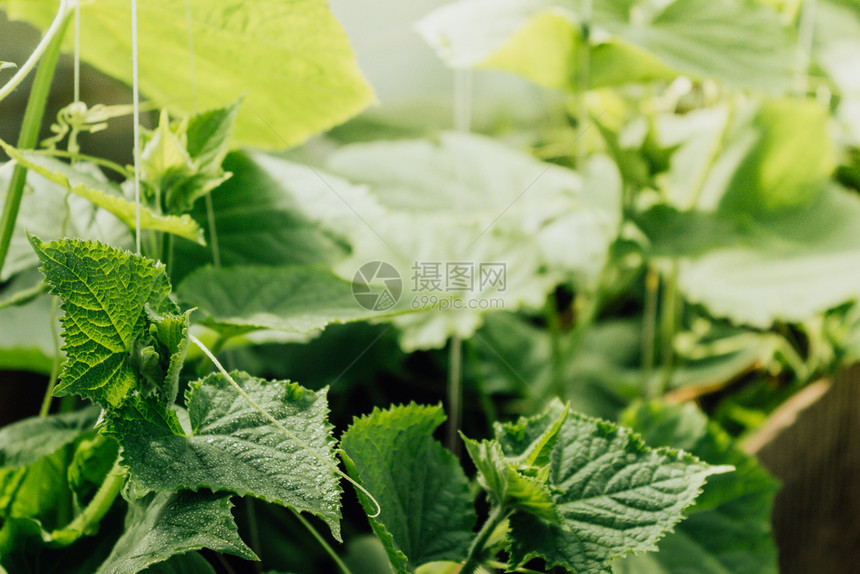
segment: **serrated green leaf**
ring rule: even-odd
[[[0,140],[0,147],[21,165],[77,195],[108,211],[117,217],[131,229],[136,227],[136,210],[135,203],[125,198],[120,190],[115,184],[93,176],[91,172],[85,171],[43,154],[36,152],[16,149]],[[171,215],[162,215],[142,205],[140,209],[140,229],[149,229],[177,235],[198,243],[204,243],[202,230],[193,219],[186,215],[179,217]]]
[[[230,142],[242,99],[228,106],[214,109],[196,115],[190,118],[187,129],[187,151],[202,173],[216,173],[221,170],[221,166],[230,148]]]
[[[478,482],[482,488],[488,492],[494,505],[524,511],[552,524],[558,524],[561,520],[548,483],[549,473],[548,466],[535,469],[523,469],[504,456],[501,445],[496,441],[476,441],[462,437],[468,452],[478,471]]]
[[[207,325],[217,330],[231,332],[270,329],[293,333],[312,333],[324,328],[329,324],[383,318],[391,313],[364,308],[356,301],[351,283],[340,278],[324,267],[290,266],[274,268],[266,267],[201,268],[185,278],[177,289],[178,298],[208,314]],[[401,310],[396,307],[391,311]]]
[[[505,456],[524,466],[542,466],[550,464],[550,455],[557,441],[559,431],[568,413],[568,408],[555,398],[545,409],[543,413],[530,417],[521,417],[518,421],[509,423],[493,423],[495,437],[501,446]]]
[[[185,4],[167,0],[150,0],[138,15],[141,61],[140,90],[157,105],[165,105],[174,111],[191,112],[194,108],[209,109],[222,106],[245,94],[245,104],[237,120],[233,145],[272,149],[290,147],[356,114],[373,101],[372,89],[363,80],[344,32],[323,0],[260,0],[244,3],[213,3],[208,0],[190,0],[189,5],[194,52],[189,59],[189,36]],[[89,40],[81,45],[83,59],[105,73],[131,85],[131,46],[128,40],[132,14],[125,0],[103,0],[81,6],[81,35]],[[57,2],[53,0],[8,0],[5,7],[11,19],[22,19],[45,29],[55,17]]]
[[[98,409],[89,408],[82,410],[64,414],[51,415],[46,417],[33,417],[8,425],[0,430],[0,469],[14,469],[24,467],[35,463],[40,459],[53,453],[60,448],[74,441],[86,432],[93,429],[99,414]]]
[[[42,271],[54,294],[60,296],[65,314],[61,321],[67,359],[63,366],[62,379],[55,391],[59,394],[75,393],[105,406],[119,406],[136,387],[139,378],[132,366],[131,353],[135,337],[147,327],[146,305],[157,313],[174,313],[179,311],[169,297],[170,287],[163,265],[142,257],[98,243],[75,240],[63,240],[51,243],[45,243],[31,236],[31,242],[43,264]]]
[[[598,0],[593,3],[591,27],[597,31],[611,34],[610,44],[615,37],[646,50],[661,60],[665,66],[696,77],[716,78],[730,85],[782,92],[791,85],[793,56],[790,34],[775,11],[760,5],[732,0],[675,0],[658,4],[634,0]],[[579,26],[580,4],[573,0],[461,0],[438,9],[419,22],[418,29],[443,60],[453,67],[467,67],[485,63],[506,46],[512,37],[522,47],[524,38],[515,36],[547,11]],[[570,51],[566,56],[553,54],[546,57],[576,62],[575,43],[567,41],[547,42],[547,38],[525,29],[531,47]],[[503,64],[516,64],[518,59],[504,59]],[[622,63],[627,55],[622,52]],[[512,66],[515,71],[523,66]]]
[[[128,418],[117,416],[110,419],[105,432],[115,436],[123,448],[123,461],[137,485],[144,489],[157,491],[206,488],[252,496],[315,514],[327,523],[335,536],[339,538],[339,495],[341,491],[333,468],[335,461],[327,415],[328,411],[325,390],[315,393],[287,381],[265,381],[237,371],[232,377],[266,411],[313,449],[314,455],[272,424],[239,395],[222,374],[214,374],[192,384],[185,399],[192,431],[184,435],[166,424],[140,417]]]
[[[229,150],[229,140],[238,110],[238,102],[230,107],[213,110],[193,117],[186,121],[171,122],[166,111],[162,111],[159,125],[150,135],[141,155],[142,183],[147,191],[162,207],[167,214],[178,214],[188,212],[197,199],[206,195],[229,178],[231,174],[223,171],[221,163]]]
[[[446,418],[439,406],[421,406],[413,404],[383,410],[375,409],[373,413],[356,419],[341,439],[342,456],[350,476],[356,480],[376,498],[381,508],[380,516],[369,519],[371,526],[384,545],[392,567],[398,574],[410,572],[422,564],[442,560],[463,561],[467,554],[476,518],[466,476],[455,457],[433,438],[433,432]],[[374,506],[366,496],[359,492],[359,497],[368,514],[374,513]]]
[[[526,513],[515,513],[511,518],[511,556],[513,564],[521,564],[532,558],[543,558],[548,566],[559,565],[573,572],[594,574],[611,572],[611,560],[624,554],[655,549],[657,541],[683,517],[682,511],[694,501],[707,476],[730,471],[731,466],[710,466],[683,452],[648,448],[638,436],[614,424],[571,413],[563,423],[552,459],[549,476],[561,525],[554,525]]]
[[[623,414],[621,421],[642,434],[650,444],[683,448],[710,464],[731,464],[737,469],[733,473],[710,477],[689,516],[659,543],[659,552],[652,555],[631,556],[615,563],[615,574],[666,574],[682,571],[696,571],[705,574],[765,574],[778,572],[777,551],[771,530],[771,513],[778,484],[756,460],[739,449],[728,435],[691,404],[667,405],[654,403],[634,405]]]
[[[162,562],[175,555],[205,548],[224,553],[232,554],[248,560],[258,559],[252,550],[246,546],[239,536],[231,511],[232,505],[229,495],[185,491],[177,493],[163,492],[152,495],[146,503],[132,503],[126,519],[125,531],[114,547],[110,555],[98,570],[96,574],[135,574],[151,565]]]

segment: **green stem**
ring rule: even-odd
[[[64,531],[68,530],[85,533],[92,529],[94,525],[98,524],[110,508],[120,492],[125,480],[125,475],[120,467],[118,458],[94,497],[81,514],[64,528],[53,531],[50,537],[57,538],[57,543],[62,546],[68,545],[62,539]]]
[[[659,392],[656,384],[652,381],[654,361],[656,330],[658,308],[657,304],[660,278],[657,270],[652,264],[646,272],[645,283],[645,300],[644,304],[641,346],[643,386],[648,398],[654,398]]]
[[[350,570],[328,543],[310,523],[298,512],[290,507],[290,510],[302,524],[313,536],[319,543],[336,564],[343,574],[352,574]]]
[[[45,35],[24,64],[20,67],[18,71],[0,90],[0,102],[4,99],[16,89],[36,65],[42,56],[50,51],[57,42],[57,38],[62,40],[69,20],[70,10],[70,4],[67,0],[62,0],[54,20]]]
[[[459,454],[459,432],[461,424],[462,414],[462,339],[456,335],[450,340],[449,355],[448,392],[449,417],[447,429],[447,448],[456,455]]]
[[[58,378],[61,361],[59,336],[56,329],[58,301],[58,297],[53,297],[52,302],[50,318],[50,327],[52,336],[54,351],[54,357],[49,382],[43,400],[39,415],[40,418],[45,418],[49,413],[53,397],[53,392]]]
[[[550,336],[551,345],[552,367],[552,387],[557,390],[563,389],[563,370],[562,359],[563,355],[561,338],[562,330],[561,319],[554,291],[547,298],[545,309],[546,320]]]
[[[62,19],[56,27],[53,25],[46,38],[52,33],[35,76],[23,119],[17,147],[21,149],[33,149],[37,143],[50,89],[60,52],[63,37],[70,21],[72,12],[68,11],[64,2],[61,6]],[[0,223],[0,273],[6,259],[14,230],[26,182],[27,169],[16,164],[11,180]]]
[[[473,541],[470,547],[467,559],[460,571],[459,574],[472,574],[480,565],[483,560],[483,556],[484,548],[491,535],[507,516],[504,506],[494,506],[491,511],[489,516],[476,537]]]
[[[665,289],[660,319],[660,336],[662,347],[662,370],[659,387],[655,396],[663,395],[668,387],[675,366],[674,339],[677,331],[678,321],[677,266],[677,262],[673,261],[671,270],[664,283]]]

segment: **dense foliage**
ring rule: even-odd
[[[141,91],[159,111],[142,131],[136,166],[82,154],[81,142],[128,109],[73,102],[61,110],[47,140],[37,140],[59,51],[74,48],[75,0],[0,0],[8,16],[47,30],[18,143],[0,142],[8,161],[0,166],[0,372],[27,371],[44,408],[0,429],[0,573],[275,572],[432,573],[490,571],[649,574],[679,572],[775,574],[778,562],[769,519],[778,484],[741,444],[792,391],[858,357],[860,274],[860,6],[855,1],[699,0],[456,0],[425,15],[414,28],[458,77],[457,132],[432,122],[436,109],[406,119],[385,107],[357,116],[374,98],[342,29],[324,0],[146,1],[140,10]],[[131,82],[131,11],[126,0],[97,0],[80,3],[81,58],[110,76]],[[541,120],[506,113],[468,126],[471,79],[501,73],[508,85],[537,85]],[[1,101],[29,65],[0,62]],[[274,154],[328,131],[304,147]]]

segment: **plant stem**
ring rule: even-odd
[[[660,319],[660,336],[662,347],[662,370],[659,387],[655,396],[663,395],[668,387],[675,365],[674,340],[677,329],[678,307],[677,281],[678,269],[677,262],[673,261],[670,273],[666,280]]]
[[[459,574],[471,574],[481,565],[484,547],[492,534],[502,521],[506,518],[507,514],[503,506],[494,506],[491,511],[489,516],[474,540],[470,547],[467,559],[460,571]]]
[[[352,574],[350,570],[328,543],[310,523],[298,512],[290,507],[290,510],[303,525],[313,536],[320,544],[336,564],[343,574]]]
[[[53,397],[53,392],[59,375],[60,359],[60,342],[56,327],[58,302],[58,297],[54,296],[52,300],[50,319],[50,326],[54,350],[54,357],[49,382],[43,400],[39,415],[40,418],[45,418],[49,413]]]
[[[563,370],[562,359],[563,355],[561,338],[562,331],[561,319],[554,291],[548,295],[545,307],[546,320],[550,336],[551,345],[552,369],[552,379],[551,384],[554,389],[559,390],[563,389]]]
[[[457,456],[459,453],[459,432],[461,424],[462,414],[462,339],[456,334],[450,341],[449,354],[448,389],[448,405],[449,417],[447,429],[447,448]]]
[[[57,538],[56,543],[61,546],[69,545],[62,540],[62,532],[68,530],[85,533],[101,520],[109,510],[124,484],[125,476],[120,467],[118,458],[94,497],[81,514],[65,527],[52,532],[52,538]]]
[[[54,20],[42,39],[25,63],[20,67],[18,71],[0,90],[0,102],[14,91],[21,83],[35,66],[41,57],[52,49],[57,42],[57,38],[61,41],[65,33],[71,12],[69,0],[61,0],[59,8]]]
[[[645,295],[641,341],[642,369],[643,385],[647,398],[652,398],[656,396],[658,391],[654,382],[652,382],[653,372],[657,317],[657,308],[659,285],[660,280],[659,273],[654,266],[650,265],[646,273],[645,282]]]
[[[246,511],[251,547],[255,554],[260,555],[260,543],[259,530],[256,510],[253,497],[246,497],[245,500]],[[254,562],[254,568],[258,574],[262,574],[262,566],[260,562]]]
[[[48,39],[47,46],[44,50],[44,57],[37,70],[24,115],[17,148],[22,149],[33,149],[37,143],[50,89],[60,52],[62,40],[69,23],[71,14],[63,1],[57,19],[43,40]],[[14,230],[26,182],[27,169],[16,164],[10,183],[0,223],[0,273],[6,259]],[[0,100],[4,96],[0,92]]]

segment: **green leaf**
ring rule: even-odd
[[[658,4],[641,0],[598,0],[593,3],[592,27],[597,31],[611,34],[608,45],[620,38],[606,64],[620,62],[623,67],[638,59],[645,70],[652,69],[655,77],[663,77],[671,67],[681,73],[703,78],[715,78],[733,86],[754,88],[776,92],[788,90],[792,77],[793,51],[789,32],[775,11],[754,3],[731,0],[675,0]],[[515,44],[535,51],[525,57],[537,62],[540,70],[537,74],[556,79],[562,74],[561,66],[551,62],[576,62],[576,40],[566,40],[561,32],[547,38],[545,28],[534,20],[550,13],[575,25],[579,25],[579,3],[574,0],[461,0],[440,8],[423,19],[418,26],[420,32],[445,62],[454,67],[465,67],[488,63],[513,39]],[[517,71],[526,71],[520,58],[511,58],[501,54],[502,66]],[[663,64],[630,49],[633,44],[659,59]],[[540,63],[541,57],[550,59],[550,64]]]
[[[117,442],[112,438],[97,434],[91,438],[85,437],[77,445],[67,470],[69,486],[73,494],[75,502],[78,508],[82,507],[91,500],[112,469],[118,456],[119,447]]]
[[[812,100],[782,99],[769,101],[760,106],[749,127],[755,135],[756,140],[737,167],[719,206],[721,212],[732,214],[750,214],[755,217],[773,215],[781,217],[786,208],[808,207],[826,184],[835,166],[834,147],[828,128],[829,114],[826,107]]]
[[[0,308],[0,325],[15,325],[16,329],[0,329],[0,365],[9,370],[24,370],[49,375],[52,370],[57,350],[54,335],[60,327],[52,315],[52,297],[40,296],[25,304]],[[42,276],[35,268],[15,276],[2,291],[3,302],[6,303],[26,294],[35,282],[45,287]],[[34,253],[33,258],[37,260]]]
[[[105,406],[119,406],[137,386],[138,376],[134,369],[131,354],[135,339],[147,326],[146,306],[157,313],[169,313],[179,311],[169,298],[170,286],[163,265],[142,257],[98,243],[75,240],[63,240],[47,244],[33,236],[30,241],[43,264],[42,271],[54,294],[60,296],[65,314],[61,321],[65,343],[63,349],[68,357],[63,367],[62,379],[55,390],[59,394],[75,393]]]
[[[247,3],[212,3],[207,0],[189,1],[194,52],[190,57],[185,3],[168,0],[152,0],[138,14],[141,66],[141,89],[157,106],[167,105],[173,112],[215,108],[237,100],[244,92],[245,104],[237,119],[233,145],[266,148],[290,147],[356,114],[373,100],[372,92],[360,74],[346,36],[323,0],[291,0],[287,6],[280,0],[259,0]],[[103,72],[131,85],[130,6],[122,0],[103,0],[82,6],[81,12],[82,58]],[[11,19],[23,19],[43,29],[53,20],[57,5],[55,0],[8,0],[5,7]]]
[[[333,211],[335,207],[343,205],[325,185],[328,181],[342,194],[347,183],[329,178],[322,180],[309,167],[283,162],[292,168],[285,174],[270,173],[245,154],[231,153],[224,159],[223,168],[232,173],[232,177],[212,192],[217,243],[222,265],[281,265],[330,263],[345,256],[348,248],[333,233],[323,230],[306,215],[304,208],[309,205]],[[177,283],[195,268],[212,262],[212,249],[179,239],[175,244],[175,252],[172,278]],[[293,188],[319,186],[321,196],[306,204],[290,192]],[[208,216],[202,201],[197,203],[190,215],[203,227],[208,229]]]
[[[476,518],[467,478],[455,457],[433,438],[433,432],[446,419],[440,406],[421,406],[413,404],[383,410],[375,409],[371,414],[356,419],[341,439],[342,456],[350,475],[375,497],[381,507],[380,516],[369,519],[371,526],[384,545],[393,569],[399,574],[404,574],[425,563],[445,560],[462,561],[466,558]],[[358,493],[366,513],[374,513],[374,506],[364,494]]]
[[[287,381],[265,381],[237,371],[233,376],[237,383],[266,411],[313,449],[313,454],[280,430],[242,398],[222,375],[214,374],[192,384],[185,398],[191,428],[184,436],[160,421],[117,416],[110,419],[106,431],[117,439],[123,447],[123,460],[136,484],[147,490],[209,489],[251,496],[317,515],[327,523],[335,536],[339,538],[339,488],[329,426],[326,420],[328,410],[325,391],[315,393]]]
[[[493,505],[520,510],[540,518],[552,524],[558,524],[561,520],[548,483],[549,467],[545,466],[533,469],[524,469],[505,457],[500,444],[496,441],[485,440],[480,442],[463,437],[468,452],[478,471],[478,484],[488,492]]]
[[[270,329],[293,333],[313,333],[332,323],[340,323],[386,317],[387,313],[364,308],[356,301],[351,283],[340,278],[324,267],[291,266],[274,268],[263,267],[201,268],[185,278],[177,290],[178,298],[191,305],[195,305],[208,314],[207,326],[227,333],[260,329]]]
[[[570,279],[586,287],[596,282],[620,224],[620,179],[614,164],[602,157],[594,157],[581,175],[559,166],[547,164],[482,136],[445,132],[435,141],[423,140],[358,144],[343,148],[329,158],[330,170],[370,186],[374,201],[351,202],[361,217],[346,213],[339,228],[353,245],[353,254],[335,268],[341,276],[352,277],[365,262],[377,260],[391,263],[410,290],[404,293],[418,309],[442,301],[433,311],[397,317],[393,322],[403,329],[401,344],[405,350],[442,346],[450,335],[471,336],[481,323],[484,310],[541,306],[558,281]],[[475,281],[463,289],[448,285],[448,266],[454,263],[472,272]],[[489,263],[503,270],[504,286],[480,274]],[[438,280],[429,281],[438,270]]]
[[[616,574],[658,574],[692,570],[706,574],[764,574],[777,572],[777,551],[771,531],[771,514],[774,498],[779,485],[753,457],[744,453],[721,428],[711,421],[692,404],[668,405],[653,403],[635,405],[622,415],[622,423],[640,432],[650,444],[683,448],[711,464],[732,464],[736,472],[709,478],[695,506],[690,509],[690,515],[659,543],[660,551],[652,555],[630,556],[616,563]]]
[[[185,213],[191,209],[195,201],[209,193],[231,176],[220,167],[229,149],[229,141],[238,110],[238,102],[231,106],[196,115],[186,121],[171,123],[165,109],[162,112],[158,128],[152,132],[142,152],[141,159],[142,182],[149,193],[156,198],[166,213],[174,214]]]
[[[707,476],[732,470],[730,466],[710,466],[683,452],[648,448],[636,434],[610,423],[571,413],[562,424],[551,462],[549,477],[556,507],[561,519],[561,525],[554,525],[530,514],[516,513],[511,517],[511,557],[514,564],[522,564],[532,558],[542,558],[551,566],[558,565],[575,572],[599,573],[610,572],[612,559],[627,553],[654,550],[659,539],[684,517],[682,511],[694,501]]]
[[[128,246],[132,244],[132,237],[127,227],[107,211],[99,209],[86,199],[76,195],[69,195],[66,189],[29,170],[25,190],[6,261],[0,274],[0,281],[6,281],[18,272],[37,266],[38,260],[27,238],[27,232],[49,241],[67,236],[100,240],[116,246]],[[0,170],[0,201],[5,202],[10,180],[11,170]],[[29,323],[23,321],[13,323],[24,325]]]
[[[657,230],[652,237],[659,253],[676,256],[695,255],[680,265],[679,286],[691,301],[705,305],[711,313],[741,323],[766,328],[776,321],[801,322],[858,296],[858,268],[854,263],[860,255],[860,241],[855,230],[860,223],[860,199],[843,189],[832,187],[821,192],[813,204],[806,208],[788,211],[780,218],[743,228],[733,236],[723,236],[704,253],[689,254],[676,246],[700,244],[695,238],[698,229],[713,228],[724,223],[700,225],[701,221],[720,217],[696,212],[672,214],[678,235],[665,236]],[[659,217],[648,222],[649,229],[656,230],[662,225]]]
[[[92,170],[85,171],[41,153],[16,149],[0,140],[0,147],[21,165],[33,171],[77,195],[108,211],[117,217],[131,229],[136,227],[136,210],[135,203],[126,199],[116,185],[93,175]],[[186,215],[180,217],[160,214],[142,205],[140,209],[140,227],[177,235],[199,243],[204,243],[202,230],[193,219]]]
[[[218,552],[232,554],[248,560],[259,560],[240,538],[231,512],[232,504],[229,496],[204,492],[183,492],[178,493],[162,492],[150,496],[147,502],[131,503],[126,520],[125,530],[110,555],[98,570],[96,574],[134,574],[154,564],[162,562],[175,555],[205,548]]]
[[[43,417],[33,417],[16,422],[0,429],[0,469],[16,469],[34,464],[41,458],[52,454],[65,445],[69,444],[94,427],[99,413],[98,409],[88,408],[80,411]]]
[[[520,75],[541,86],[565,90],[577,90],[576,74],[578,53],[582,48],[581,35],[569,19],[554,11],[539,12],[519,30],[498,50],[479,65],[483,67],[505,70]],[[631,43],[616,37],[590,46],[588,84],[590,89],[674,78],[679,74],[649,52]]]
[[[185,554],[175,555],[165,562],[161,562],[150,567],[145,570],[146,574],[217,574],[214,569],[198,552],[190,552]]]

